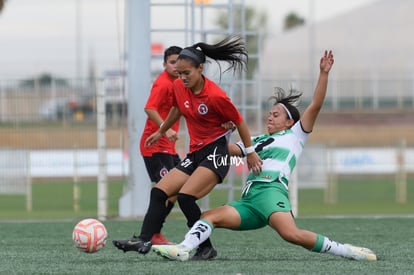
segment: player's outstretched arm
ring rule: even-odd
[[[251,139],[250,133],[246,124],[243,120],[240,124],[235,124],[241,139],[246,149],[246,159],[248,167],[248,169],[252,171],[254,175],[257,175],[261,172],[262,168],[262,162],[263,162],[254,150]],[[248,151],[248,149],[252,150],[253,151]]]
[[[312,101],[306,109],[301,117],[301,123],[303,128],[306,132],[310,132],[313,130],[314,124],[319,113],[321,109],[326,95],[327,89],[328,79],[329,73],[333,65],[334,61],[334,57],[332,51],[325,51],[323,55],[320,60],[320,72],[319,77],[314,93]]]
[[[244,157],[243,153],[238,145],[234,144],[228,144],[228,148],[230,156],[235,156]]]

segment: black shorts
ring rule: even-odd
[[[201,166],[209,169],[216,173],[219,177],[219,183],[221,183],[224,179],[229,170],[230,161],[230,157],[228,149],[228,145],[226,137],[222,137],[199,150],[188,154],[187,155],[176,168],[181,171],[189,175],[193,173],[197,167]]]
[[[160,181],[162,177],[168,173],[171,169],[175,167],[180,163],[180,159],[178,155],[174,155],[163,153],[155,153],[150,157],[143,157],[144,161],[148,174],[150,177],[151,181],[156,183]]]

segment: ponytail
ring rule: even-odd
[[[192,46],[183,49],[180,53],[178,59],[183,59],[187,58],[193,61],[194,65],[197,66],[206,62],[206,56],[214,60],[219,64],[217,61],[225,61],[231,65],[225,71],[231,70],[232,69],[234,73],[239,72],[245,69],[247,64],[248,58],[246,47],[244,42],[241,37],[236,35],[232,35],[227,37],[223,40],[213,45],[201,42],[197,43]]]

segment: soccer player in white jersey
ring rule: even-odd
[[[327,90],[328,76],[334,62],[332,51],[325,51],[320,61],[320,74],[314,93],[312,101],[301,116],[294,104],[302,94],[290,92],[287,96],[280,87],[273,98],[274,103],[268,116],[267,123],[268,133],[252,138],[253,146],[246,148],[241,142],[229,145],[229,154],[243,156],[255,152],[259,155],[263,162],[261,170],[252,170],[249,175],[240,200],[231,202],[221,207],[204,212],[199,220],[192,227],[185,236],[184,241],[177,245],[153,245],[152,249],[161,256],[178,261],[185,261],[189,259],[190,252],[211,235],[214,228],[225,228],[235,230],[251,230],[261,228],[268,225],[272,228],[286,241],[317,253],[327,253],[356,260],[376,261],[376,255],[370,249],[337,242],[319,234],[298,228],[292,215],[288,192],[289,177],[298,160],[304,145],[313,129],[316,119],[323,104]]]

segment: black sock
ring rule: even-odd
[[[166,218],[169,214],[174,206],[174,202],[172,202],[168,200],[167,201],[166,212],[164,220],[163,219],[162,226],[165,222]],[[156,233],[160,233],[161,231],[162,225],[159,232],[153,232]]]
[[[196,202],[197,198],[191,195],[180,193],[178,195],[178,201],[180,208],[187,219],[187,225],[190,229],[194,224],[194,223],[200,219],[201,215],[201,211],[199,207]],[[208,239],[199,245],[199,247],[212,247],[212,244],[209,238]]]
[[[163,223],[167,215],[167,209],[165,205],[167,198],[167,196],[163,190],[153,187],[151,191],[150,200],[149,206],[142,225],[141,230],[140,238],[145,241],[150,241],[154,233],[160,232]]]
[[[171,211],[172,210],[174,206],[174,202],[168,201],[167,202],[166,211],[167,215],[165,216],[168,216]]]

